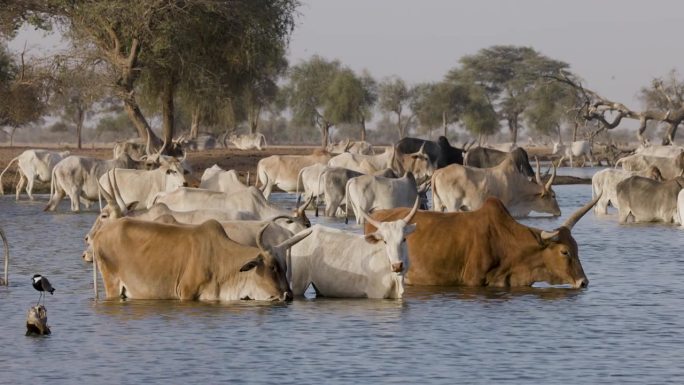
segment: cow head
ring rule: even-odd
[[[417,185],[421,185],[431,177],[436,167],[435,163],[431,161],[429,156],[425,151],[425,143],[423,143],[418,152],[407,154],[400,154],[395,150],[392,155],[394,159],[392,163],[393,168],[398,171],[398,174],[401,175],[407,172],[411,172],[415,177]]]
[[[596,203],[600,199],[601,193],[595,198],[590,202],[576,211],[557,229],[551,232],[543,231],[539,232],[539,243],[542,248],[540,262],[542,265],[537,271],[540,276],[534,278],[534,281],[545,281],[551,284],[570,284],[574,288],[582,288],[587,286],[589,282],[580,263],[577,244],[572,236],[571,231],[573,227]]]
[[[565,145],[559,142],[554,142],[553,144],[552,154],[555,155],[561,154],[564,153],[565,149]]]
[[[405,240],[408,235],[415,231],[416,225],[407,223],[410,222],[417,211],[420,200],[421,199],[417,198],[412,209],[405,218],[396,221],[388,222],[380,222],[373,219],[361,209],[360,213],[368,223],[376,227],[376,231],[365,236],[366,241],[370,243],[384,242],[391,271],[395,273],[402,273],[408,269],[408,249]]]
[[[100,194],[104,197],[107,203],[102,209],[89,231],[86,235],[84,239],[86,243],[86,249],[82,255],[83,260],[87,262],[92,262],[93,256],[92,240],[94,236],[100,229],[103,225],[117,219],[124,217],[138,202],[131,202],[127,206],[121,197],[116,179],[116,168],[106,174],[112,190],[111,194],[97,181],[100,190]]]
[[[543,183],[541,178],[539,161],[536,157],[536,170],[535,177],[536,183],[530,181],[530,185],[534,187],[528,193],[533,196],[523,198],[526,206],[523,211],[535,211],[541,213],[549,213],[555,216],[561,215],[560,208],[556,199],[556,195],[552,187],[552,185],[556,177],[557,167],[552,163],[552,172],[551,176],[547,182]],[[563,158],[559,161],[562,162]]]
[[[263,235],[267,227],[272,224],[267,223],[260,230],[256,240],[260,253],[257,257],[245,263],[240,269],[241,274],[252,274],[253,283],[243,297],[243,299],[266,300],[275,300],[288,301],[293,298],[289,283],[289,272],[287,266],[287,250],[291,247],[305,238],[312,232],[310,228],[294,235],[280,244],[269,248],[263,245]]]
[[[311,223],[305,213],[305,209],[311,204],[315,196],[312,194],[306,202],[299,207],[295,209],[292,216],[295,220],[301,224],[306,227],[311,227]]]
[[[163,180],[163,191],[172,191],[179,187],[187,187],[189,184],[187,179],[190,175],[190,172],[184,168],[180,160],[173,157],[163,156],[159,157],[160,165],[158,169],[164,175]]]

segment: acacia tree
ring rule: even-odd
[[[562,143],[561,128],[562,124],[571,124],[574,126],[572,142],[577,140],[577,130],[580,125],[574,106],[577,104],[579,95],[575,91],[575,89],[559,82],[546,82],[538,85],[529,95],[529,106],[524,113],[524,117],[529,127],[536,133],[544,135],[549,135],[556,134],[560,143]]]
[[[77,148],[82,149],[82,132],[85,120],[88,114],[93,111],[94,106],[99,103],[107,111],[111,102],[107,97],[107,80],[102,67],[99,63],[91,63],[86,60],[73,61],[65,58],[55,70],[50,71],[51,81],[50,87],[51,91],[51,98],[50,103],[52,108],[59,110],[63,119],[74,124],[76,129]]]
[[[0,43],[0,101],[0,126],[10,126],[10,146],[13,146],[13,139],[17,128],[40,119],[46,107],[45,80],[37,72],[35,67],[27,65],[24,61],[24,56],[22,52],[20,65],[17,64],[5,46]]]
[[[333,105],[328,99],[330,95],[328,89],[342,68],[338,60],[329,61],[315,54],[312,58],[295,66],[290,69],[289,82],[287,86],[288,104],[293,114],[294,123],[317,127],[321,133],[321,145],[325,148],[329,141],[329,130],[334,124],[326,107]]]
[[[570,66],[563,62],[551,59],[541,54],[529,47],[505,46],[494,46],[489,48],[483,49],[474,55],[465,56],[460,60],[462,68],[454,69],[447,78],[459,77],[464,75],[481,88],[486,98],[501,119],[507,122],[512,142],[516,143],[520,124],[521,114],[529,107],[529,95],[544,79],[544,75],[555,74],[562,70],[567,70]]]
[[[438,83],[431,83],[415,86],[415,95],[411,109],[416,112],[416,115],[421,125],[432,129],[432,128],[441,126],[443,130],[443,134],[446,138],[449,125],[457,123],[460,119],[468,102],[468,97],[466,88],[459,84],[447,81],[443,81]]]
[[[358,124],[360,128],[360,140],[366,140],[366,128],[365,123],[371,116],[373,105],[377,97],[374,90],[375,84],[374,80],[368,73],[364,73],[361,77],[357,76],[351,69],[346,68],[339,71],[334,78],[327,90],[327,94],[325,100],[325,113],[331,121],[337,124],[343,123]]]
[[[415,118],[415,111],[411,111],[410,108],[414,94],[414,90],[408,88],[404,81],[396,76],[385,78],[378,86],[378,104],[381,111],[388,113],[396,114],[396,125],[397,133],[400,139],[406,136],[408,129]],[[410,114],[403,114],[408,110]]]
[[[125,107],[141,138],[154,135],[140,107],[136,96],[138,81],[143,75],[146,79],[147,91],[158,97],[164,125],[164,137],[169,142],[173,134],[174,118],[174,98],[179,87],[186,83],[194,83],[196,77],[225,85],[239,84],[261,70],[253,59],[257,53],[286,45],[294,24],[294,15],[298,0],[261,0],[233,2],[208,0],[182,1],[156,1],[152,0],[124,1],[94,0],[86,1],[56,0],[11,1],[11,5],[0,10],[0,19],[53,21],[61,23],[68,37],[94,47],[99,56],[109,64],[115,75],[112,84],[118,96],[123,100]]]

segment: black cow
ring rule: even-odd
[[[477,147],[468,150],[464,160],[464,165],[472,167],[483,168],[493,167],[501,163],[507,155],[509,153],[494,149],[482,147]],[[528,155],[524,149],[518,147],[511,151],[513,155],[516,167],[521,173],[528,177],[535,178],[535,173],[529,163]]]
[[[407,137],[400,140],[395,146],[396,151],[402,154],[409,154],[418,152],[424,144],[424,150],[428,155],[431,162],[435,163],[437,168],[441,168],[451,164],[463,164],[463,149],[452,147],[445,136],[440,136],[436,142],[417,138]]]

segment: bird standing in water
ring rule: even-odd
[[[39,305],[41,299],[45,292],[49,292],[52,296],[55,290],[50,283],[47,278],[42,276],[39,274],[34,274],[32,281],[32,285],[36,290],[40,292],[38,303]]]

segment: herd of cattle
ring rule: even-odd
[[[545,183],[537,160],[534,170],[524,149],[515,148],[505,151],[482,147],[463,149],[451,146],[444,136],[435,141],[407,137],[377,155],[370,143],[346,141],[308,155],[272,155],[258,161],[256,186],[245,185],[234,170],[224,170],[215,165],[205,170],[200,179],[195,178],[182,148],[176,157],[148,144],[118,143],[110,160],[104,160],[45,150],[27,150],[12,160],[3,173],[16,161],[19,178],[16,188],[17,200],[24,186],[30,200],[35,179],[52,183],[47,210],[54,211],[65,195],[70,198],[72,212],[99,201],[100,213],[85,238],[84,260],[93,262],[94,278],[102,277],[106,298],[233,300],[288,300],[303,295],[310,285],[320,296],[341,297],[402,298],[403,285],[526,286],[538,282],[584,287],[589,283],[579,260],[578,247],[571,233],[573,227],[593,206],[597,214],[608,214],[608,204],[618,209],[621,223],[651,221],[684,224],[684,147],[652,145],[618,161],[623,169],[608,168],[596,173],[592,180],[593,199],[570,216],[560,227],[547,231],[526,226],[513,219],[535,212],[559,216],[561,212],[552,186],[557,172],[553,161]],[[324,215],[334,217],[353,215],[366,232],[364,236],[320,225],[312,226],[304,210],[313,204],[317,213],[321,199],[325,202]],[[268,200],[274,187],[298,195],[297,206],[292,212],[281,209]],[[591,162],[591,146],[580,142],[553,149],[561,160],[587,154]],[[251,146],[238,140],[238,147],[261,148],[264,136],[255,136]],[[432,196],[432,211],[428,210],[428,191]]]

